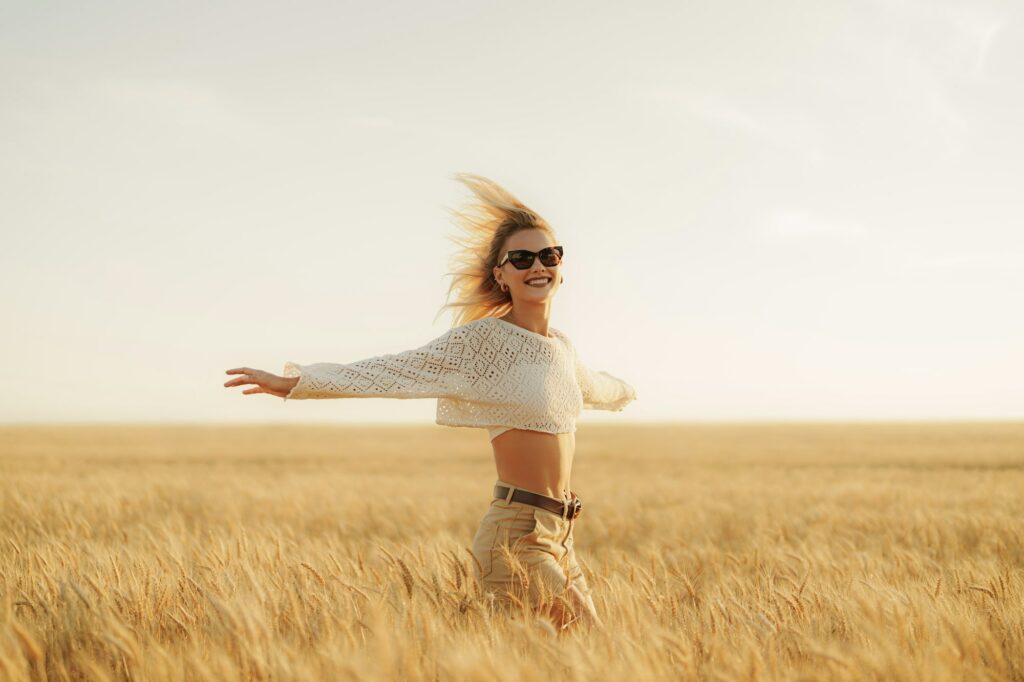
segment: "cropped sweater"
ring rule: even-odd
[[[637,396],[632,385],[603,371],[593,371],[581,362],[569,337],[551,326],[547,337],[495,317],[486,317],[455,327],[419,348],[344,364],[326,362],[304,365],[286,361],[283,376],[300,378],[284,400],[360,397],[395,398],[437,398],[436,423],[442,425],[486,428],[492,439],[512,428],[554,433],[576,432],[576,419],[584,408],[619,412]]]

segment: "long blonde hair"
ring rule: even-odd
[[[494,277],[493,270],[502,254],[503,247],[508,237],[517,232],[527,229],[544,229],[554,237],[554,231],[544,219],[495,182],[482,176],[469,173],[456,173],[453,178],[467,186],[475,196],[475,200],[461,210],[448,209],[457,225],[465,234],[448,238],[462,248],[451,257],[449,267],[455,269],[445,273],[452,276],[445,303],[439,311],[438,316],[446,309],[453,309],[453,328],[487,316],[502,316],[512,309],[511,293],[502,291]]]

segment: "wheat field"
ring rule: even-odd
[[[473,560],[467,549],[488,504],[496,472],[484,432],[431,426],[5,426],[0,434],[0,680],[331,680],[358,679],[457,680],[1024,680],[1024,423],[938,423],[580,425],[572,487],[585,503],[575,531],[577,552],[607,630],[556,632],[545,619],[525,612],[508,616],[494,609],[473,581]]]

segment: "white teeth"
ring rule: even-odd
[[[532,286],[537,286],[536,282],[540,282],[542,285],[546,285],[550,280],[550,278],[541,278],[539,279],[530,280],[526,283]]]

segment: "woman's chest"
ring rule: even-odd
[[[514,361],[504,362],[499,358],[488,374],[493,387],[493,395],[508,403],[532,408],[541,413],[548,413],[565,411],[576,413],[582,408],[582,395],[577,383],[573,364],[567,352],[554,352],[549,355],[530,359],[518,358]]]

